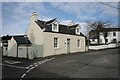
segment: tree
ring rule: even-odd
[[[99,35],[102,30],[104,30],[105,27],[110,27],[111,23],[110,25],[110,21],[104,22],[102,21],[90,22],[87,21],[87,26],[89,29],[90,30],[95,30],[97,34],[98,38],[97,36],[98,42],[99,45],[100,41],[100,35]],[[106,42],[106,37],[104,32],[103,35],[103,36],[105,40],[105,44]],[[90,37],[89,36],[89,38],[90,38]]]

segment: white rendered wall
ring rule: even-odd
[[[56,33],[44,32],[44,57],[47,56],[53,55],[64,54],[62,53],[67,54],[67,38],[71,39],[70,40],[70,51],[71,53],[76,52],[84,52],[85,50],[85,37],[72,35],[62,34]],[[54,37],[57,37],[59,40],[59,47],[60,48],[54,49]],[[80,47],[77,47],[77,40],[80,39]]]
[[[8,41],[8,56],[15,57],[17,57],[17,44],[13,37],[12,37],[10,41]]]
[[[43,53],[41,50],[44,48],[42,48],[43,44],[43,33],[42,29],[38,26],[36,22],[31,22],[29,25],[27,30],[25,34],[27,35],[33,46],[33,54],[35,58],[42,57]],[[40,48],[40,49],[39,50],[39,48]]]
[[[19,46],[18,49],[18,57],[21,58],[27,58],[27,51],[26,46]]]

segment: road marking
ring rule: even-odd
[[[1,65],[10,67],[23,69],[28,69],[25,67],[16,66],[4,64],[0,64]]]
[[[13,64],[22,63],[20,61],[3,61],[9,64]]]
[[[20,77],[22,78],[27,74],[24,74]],[[21,79],[20,78],[20,80],[21,80]]]
[[[37,65],[39,63],[34,63],[34,65]]]
[[[29,65],[31,66],[25,67],[28,69],[34,65]]]
[[[30,68],[26,73],[30,72],[31,70]]]
[[[22,80],[30,71],[38,66],[38,65],[43,64],[50,61],[54,59],[54,57],[53,57],[49,59],[45,59],[41,61],[39,61],[35,63],[34,64],[27,67],[25,68],[29,69],[21,76],[20,80]]]

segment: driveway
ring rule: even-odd
[[[3,65],[3,78],[15,77],[18,78],[118,78],[118,53],[119,48],[115,48],[117,49],[109,49],[97,51],[92,51],[84,53],[76,53],[65,55],[54,56],[49,59],[45,60],[39,60],[34,62],[34,60],[31,64],[24,66],[26,64],[22,64],[22,66],[18,65],[19,66],[21,67],[23,66],[26,67],[32,64],[36,64],[32,67],[27,69],[20,68],[16,68],[8,66]],[[13,71],[15,72],[12,72]]]

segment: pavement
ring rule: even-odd
[[[118,59],[119,51],[118,51],[120,48],[117,48],[113,49],[108,49],[96,51],[90,51],[83,53],[71,53],[66,55],[52,56],[47,58],[47,57],[43,59],[28,60],[22,59],[15,59],[4,57],[3,56],[2,69],[2,78],[17,78],[21,79],[28,78],[117,78],[119,77],[118,72]]]

